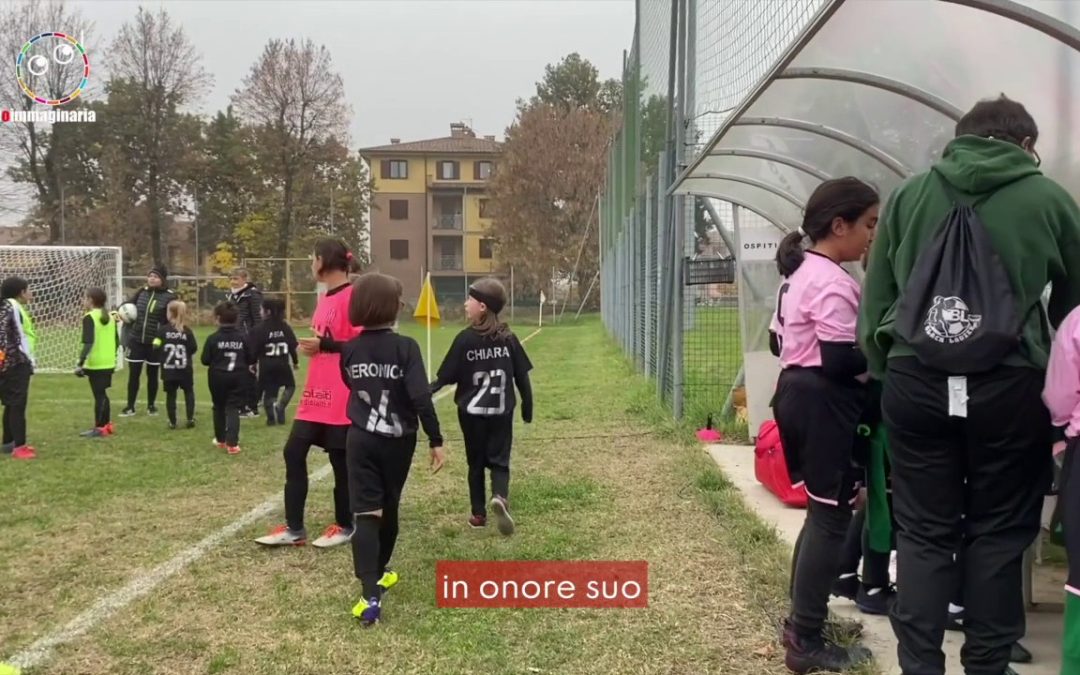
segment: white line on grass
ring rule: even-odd
[[[276,493],[241,517],[146,573],[136,577],[123,587],[101,598],[92,606],[58,630],[46,635],[12,657],[9,663],[20,668],[31,668],[41,665],[51,657],[56,647],[69,643],[84,635],[103,621],[141,597],[146,596],[165,581],[201,558],[236,533],[268,515],[279,506],[281,498],[280,493]],[[332,472],[331,464],[327,464],[310,475],[309,482],[320,482]],[[452,393],[455,389],[451,386],[433,397],[437,401]],[[525,342],[542,331],[538,329],[520,341]]]

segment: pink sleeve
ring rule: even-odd
[[[1070,423],[1080,405],[1080,343],[1080,308],[1070,314],[1059,328],[1052,346],[1046,377],[1043,398],[1050,412],[1054,426],[1064,426]]]
[[[857,290],[851,285],[837,282],[830,284],[816,295],[810,304],[809,313],[814,322],[816,338],[823,342],[855,342],[859,299]]]

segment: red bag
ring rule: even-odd
[[[804,486],[792,487],[778,427],[775,421],[767,420],[760,427],[755,447],[755,478],[786,505],[799,508],[807,508],[807,495]]]

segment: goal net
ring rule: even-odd
[[[33,319],[37,335],[36,358],[38,372],[72,372],[76,366],[81,346],[81,320],[86,311],[83,304],[86,291],[91,288],[101,288],[107,293],[107,308],[114,308],[122,302],[122,249],[118,247],[64,246],[0,246],[0,277],[21,276],[27,280],[32,298],[28,309]]]

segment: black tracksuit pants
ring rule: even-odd
[[[109,424],[111,420],[111,403],[107,393],[112,384],[114,370],[86,370],[85,374],[89,382],[94,400],[95,421],[93,425],[99,430]]]
[[[16,448],[27,445],[27,415],[28,395],[33,369],[29,362],[11,367],[0,376],[0,402],[3,406],[3,444],[12,445]]]
[[[473,515],[486,517],[486,474],[490,470],[491,480],[491,494],[509,500],[510,459],[513,431],[513,411],[506,415],[483,417],[469,414],[459,410],[458,415],[466,452],[471,509]]]
[[[186,420],[192,422],[195,418],[195,398],[193,377],[189,375],[180,379],[168,379],[163,381],[166,398],[166,408],[169,421],[173,425],[177,424],[177,404],[178,392],[182,391],[184,395]]]
[[[949,602],[954,596],[956,577],[953,555],[962,550],[965,645],[960,656],[968,675],[1001,675],[1008,666],[1011,645],[1023,636],[1025,628],[1021,573],[1023,555],[1039,531],[1041,506],[1051,478],[1051,443],[1049,414],[1040,398],[1045,374],[1035,369],[1003,367],[967,378],[967,418],[949,416],[947,375],[927,369],[913,358],[891,359],[884,385],[883,412],[891,446],[894,514],[897,522],[898,594],[891,618],[899,643],[899,662],[905,675],[940,675],[945,673],[945,658],[941,649]]]

